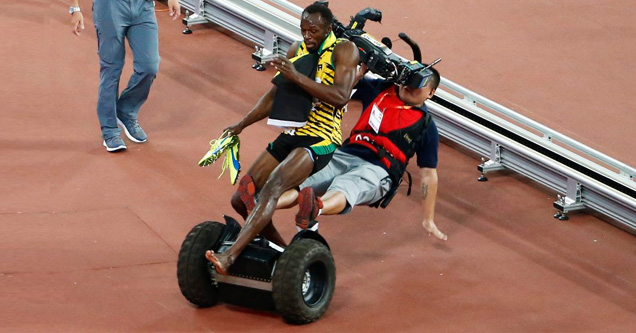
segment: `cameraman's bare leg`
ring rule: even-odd
[[[287,209],[293,207],[297,204],[297,200],[299,192],[297,189],[289,189],[279,198],[276,209]]]
[[[321,197],[320,197],[323,204],[323,208],[321,210],[321,215],[335,215],[340,213],[346,208],[347,202],[345,195],[339,191],[330,191]],[[280,198],[277,205],[277,209],[287,209],[293,207],[298,204],[297,200],[299,193],[299,191],[295,189],[292,189],[285,192]]]
[[[345,210],[347,203],[346,197],[343,192],[337,191],[329,191],[326,193],[321,198],[323,205],[323,207],[321,211],[321,215],[335,215],[340,213]]]
[[[225,274],[236,258],[243,250],[254,238],[258,234],[269,224],[274,213],[279,197],[288,189],[293,188],[301,184],[310,174],[314,166],[313,160],[310,156],[308,151],[303,148],[297,148],[290,153],[286,159],[275,168],[265,184],[259,194],[259,199],[254,210],[247,218],[245,226],[240,232],[236,241],[228,250],[221,254],[216,254],[211,251],[206,251],[206,258],[214,264],[218,273]],[[276,229],[271,224],[271,228]]]

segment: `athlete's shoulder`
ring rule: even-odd
[[[352,65],[358,65],[359,57],[359,53],[357,48],[353,42],[346,40],[341,43],[338,43],[335,47],[333,52],[336,59],[342,59],[342,60],[346,59],[347,62],[351,62]]]
[[[357,49],[355,44],[349,40],[348,39],[340,38],[336,40],[335,47],[334,51],[338,49],[345,49],[352,48]]]

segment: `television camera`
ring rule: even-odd
[[[400,56],[391,51],[392,41],[386,37],[379,41],[363,30],[367,20],[377,22],[381,22],[382,14],[379,10],[369,7],[362,10],[352,17],[348,26],[346,26],[334,18],[332,29],[336,37],[350,40],[358,47],[360,54],[360,61],[366,64],[370,71],[382,77],[388,81],[401,85],[405,85],[415,88],[420,88],[426,85],[434,73],[429,68],[441,61],[441,57],[428,65],[421,64],[421,52],[418,44],[403,32],[397,35],[412,48],[414,62]],[[328,1],[318,1],[319,4],[328,5]]]

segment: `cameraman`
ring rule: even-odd
[[[237,135],[248,126],[269,116],[271,121],[275,105],[288,104],[298,95],[308,94],[307,103],[308,117],[305,124],[286,129],[276,140],[270,143],[248,170],[246,175],[240,180],[238,189],[232,199],[232,207],[246,219],[245,225],[240,232],[235,243],[223,253],[206,252],[206,258],[215,265],[218,274],[225,274],[236,258],[256,235],[260,234],[276,244],[284,246],[285,242],[275,228],[271,220],[278,200],[285,191],[297,187],[309,176],[326,166],[336,148],[342,141],[340,125],[344,107],[349,100],[356,78],[359,55],[358,50],[352,42],[336,38],[332,31],[333,15],[325,5],[313,4],[305,8],[301,16],[300,26],[303,42],[292,44],[286,58],[275,58],[272,62],[279,73],[274,80],[285,78],[290,89],[300,90],[298,94],[291,94],[282,86],[273,86],[240,122],[227,128],[229,135]],[[299,72],[293,62],[304,58],[316,57],[317,63],[309,62],[311,68],[315,74]],[[291,107],[291,114],[302,112],[305,108]],[[258,202],[254,199],[258,193]]]
[[[435,124],[429,117],[425,102],[433,96],[440,81],[439,72],[431,67],[432,74],[422,88],[414,88],[403,85],[397,85],[380,80],[372,80],[364,79],[356,86],[357,90],[352,99],[359,99],[363,105],[363,111],[348,140],[335,153],[329,164],[319,172],[313,175],[300,185],[300,192],[291,189],[280,200],[279,207],[288,207],[298,201],[299,211],[296,217],[297,226],[302,229],[317,227],[317,215],[347,214],[357,205],[378,205],[384,200],[390,200],[396,191],[409,159],[416,154],[421,174],[421,190],[423,214],[423,226],[427,232],[442,240],[446,240],[447,236],[438,229],[434,221],[434,213],[438,182],[436,169],[438,158],[439,135]],[[316,197],[314,193],[322,194],[321,198]],[[385,201],[383,208],[389,203]]]

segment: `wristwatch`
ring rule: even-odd
[[[69,9],[69,14],[71,14],[71,15],[75,12],[81,12],[81,11],[80,7],[71,6]]]

